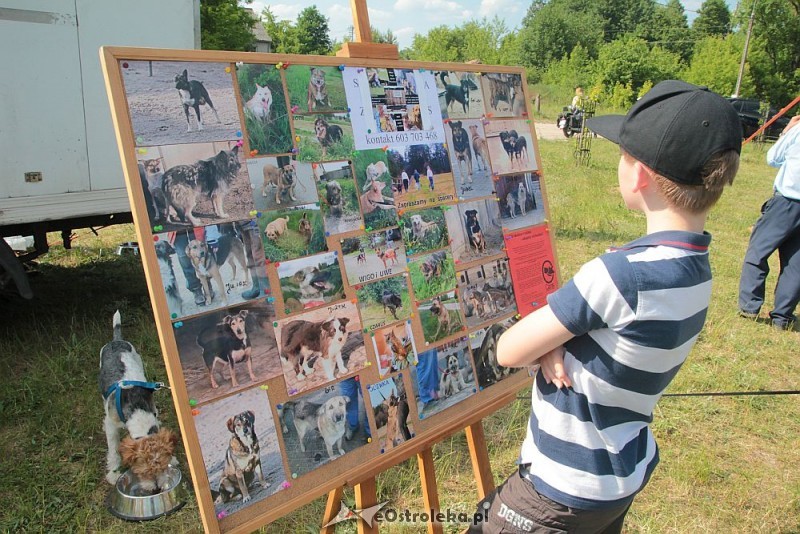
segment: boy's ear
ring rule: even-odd
[[[641,162],[635,160],[634,166],[635,178],[633,183],[634,191],[640,192],[646,189],[652,185],[654,172]]]

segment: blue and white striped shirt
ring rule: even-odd
[[[527,434],[522,446],[520,462],[530,464],[528,477],[540,494],[567,506],[583,509],[600,509],[624,504],[645,485],[658,461],[658,450],[649,426],[656,403],[687,357],[703,326],[711,293],[711,271],[708,259],[709,234],[670,231],[651,234],[584,264],[572,280],[548,297],[550,307],[559,320],[575,337],[565,344],[565,369],[573,384],[573,388],[558,390],[538,373],[532,393],[532,411]]]

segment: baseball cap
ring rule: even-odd
[[[657,84],[634,104],[626,115],[609,115],[590,118],[586,121],[589,129],[617,144],[633,157],[661,175],[675,182],[687,185],[702,185],[702,170],[709,158],[720,151],[732,149],[741,154],[742,128],[737,113],[729,102],[707,88],[676,80],[667,80]]]

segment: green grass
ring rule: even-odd
[[[266,258],[272,261],[283,261],[309,255],[327,250],[327,245],[324,234],[323,218],[320,210],[312,209],[295,209],[287,211],[265,212],[263,217],[259,218],[258,221]],[[274,241],[265,237],[264,230],[268,224],[278,218],[288,218],[287,230]],[[305,214],[311,223],[312,231],[311,239],[308,243],[305,237],[298,230],[300,220]]]
[[[286,80],[291,106],[298,106],[298,113],[308,113],[308,86],[310,79],[310,67],[305,65],[295,65],[286,69]],[[318,108],[314,111],[346,111],[348,107],[342,77],[342,72],[336,67],[316,67],[324,70],[330,105],[328,109]]]
[[[300,138],[298,144],[298,160],[313,162],[346,160],[352,157],[354,149],[354,140],[351,126],[349,122],[334,118],[330,115],[323,116],[329,124],[341,126],[343,133],[340,141],[333,144],[327,148],[325,158],[322,153],[323,147],[317,139],[314,130],[314,121],[318,115],[299,116],[295,115],[294,120],[295,134]]]
[[[409,262],[408,267],[415,298],[418,301],[430,298],[436,295],[455,289],[457,283],[455,269],[455,265],[452,258],[452,254],[447,250],[447,255],[443,263],[441,273],[432,279],[430,282],[426,281],[421,269],[421,264],[432,256],[429,255],[420,256]]]
[[[105,510],[103,411],[97,386],[97,360],[100,347],[109,339],[113,310],[121,309],[125,335],[143,354],[149,378],[167,380],[139,258],[113,254],[118,243],[135,239],[130,225],[102,229],[97,237],[89,230],[79,230],[71,251],[57,245],[59,235],[51,234],[52,251],[44,257],[31,281],[37,296],[32,302],[0,300],[0,476],[0,532],[198,532],[202,530],[194,497],[181,512],[152,522],[135,524],[119,521]],[[743,532],[800,532],[800,463],[798,459],[800,407],[797,396],[776,396],[664,397],[657,407],[653,427],[661,449],[661,462],[647,488],[636,498],[626,523],[625,533]],[[775,171],[765,165],[763,147],[747,145],[738,178],[709,217],[707,228],[713,236],[711,260],[715,278],[707,324],[694,350],[667,393],[689,392],[794,390],[800,382],[799,333],[777,332],[762,323],[740,319],[735,315],[739,273],[749,234],[762,202],[769,196]],[[616,188],[617,148],[599,139],[593,143],[592,168],[575,167],[570,142],[539,142],[562,280],[572,277],[581,264],[612,246],[640,237],[645,219],[624,209]],[[461,431],[433,448],[441,507],[472,512],[477,498],[465,435]],[[498,483],[512,472],[525,431],[530,402],[523,398],[484,420],[491,467]],[[377,477],[378,497],[396,508],[424,509],[416,462],[413,458]],[[322,497],[262,530],[278,533],[318,532],[326,500]],[[165,391],[155,395],[166,425],[178,429],[170,394]],[[770,309],[775,275],[769,277],[765,309]],[[382,532],[422,532],[394,525]],[[337,532],[355,532],[355,523],[347,522]],[[353,505],[353,491],[347,490],[345,498]],[[464,526],[444,529],[448,533],[462,531]],[[777,258],[772,259],[773,274],[778,272]],[[186,460],[181,451],[179,461],[185,469]]]

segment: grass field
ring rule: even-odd
[[[166,378],[139,257],[114,255],[118,243],[134,239],[131,226],[116,226],[98,233],[80,229],[71,251],[57,245],[58,235],[51,235],[52,251],[42,260],[32,281],[37,297],[31,302],[0,300],[0,479],[0,532],[197,532],[202,530],[194,498],[179,513],[145,524],[125,523],[109,515],[103,504],[109,486],[104,482],[105,440],[102,428],[102,408],[97,387],[98,349],[110,338],[111,314],[120,308],[126,336],[144,355],[148,376],[157,381]],[[653,427],[661,448],[661,462],[647,488],[636,499],[626,521],[625,533],[712,533],[800,532],[800,431],[800,406],[796,395],[664,397],[657,407]],[[711,259],[715,280],[707,323],[696,346],[667,393],[762,392],[797,389],[800,378],[800,333],[775,331],[766,324],[736,317],[738,278],[749,231],[770,191],[775,171],[764,164],[765,148],[747,145],[739,177],[709,218],[707,229],[713,236]],[[641,235],[645,218],[624,208],[616,189],[617,147],[599,140],[593,143],[592,169],[574,167],[570,142],[540,142],[544,182],[547,187],[562,279],[567,280],[587,259]],[[477,499],[465,435],[459,433],[433,447],[442,508],[472,513]],[[492,467],[497,483],[513,471],[525,429],[530,404],[523,398],[484,421]],[[378,476],[378,497],[396,509],[424,510],[416,459],[412,459]],[[272,533],[318,532],[326,499],[319,499],[263,530]],[[167,426],[177,428],[170,393],[162,392],[156,398]],[[422,532],[425,528],[388,525],[384,532]],[[355,532],[355,521],[345,522],[336,532]],[[767,289],[769,310],[775,277],[771,275]],[[445,527],[446,532],[460,532],[462,525]],[[352,506],[353,491],[344,493]]]

